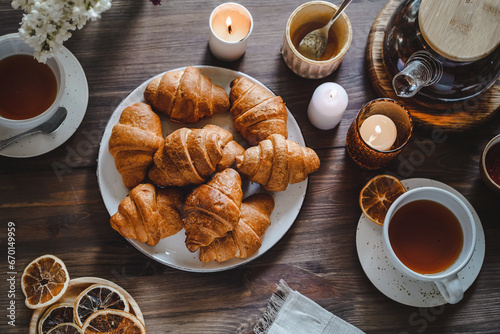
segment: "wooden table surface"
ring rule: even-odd
[[[340,68],[329,77],[319,80],[303,80],[289,70],[279,54],[287,18],[302,1],[274,0],[240,1],[253,15],[255,26],[243,58],[233,63],[220,62],[208,50],[208,17],[219,1],[163,0],[161,6],[153,6],[148,0],[115,0],[110,10],[77,32],[64,44],[77,58],[85,71],[89,88],[88,108],[82,123],[72,137],[55,150],[40,156],[24,159],[0,157],[0,242],[2,253],[0,264],[0,333],[26,333],[32,312],[25,306],[20,284],[22,270],[30,261],[43,254],[54,254],[64,261],[72,277],[95,276],[113,281],[128,291],[141,306],[149,333],[251,333],[280,279],[328,310],[368,333],[499,333],[500,329],[500,224],[498,216],[499,195],[488,190],[481,180],[478,167],[482,149],[491,138],[500,132],[500,119],[496,117],[486,125],[466,133],[445,135],[445,141],[435,143],[428,132],[418,130],[400,157],[387,168],[376,171],[362,170],[351,160],[345,149],[345,138],[348,127],[363,104],[376,97],[369,80],[364,59],[368,34],[373,21],[386,2],[374,0],[355,0],[346,11],[353,25],[354,37],[350,49]],[[98,147],[108,119],[120,101],[145,80],[166,70],[195,64],[218,66],[240,71],[256,78],[282,97],[300,126],[307,145],[317,151],[321,161],[320,170],[310,176],[305,201],[295,222],[282,239],[265,254],[246,265],[218,273],[191,273],[160,264],[141,253],[110,227],[108,214],[99,191],[96,174]],[[460,303],[436,308],[407,307],[386,297],[369,281],[362,268],[356,251],[356,229],[361,214],[357,197],[363,186],[372,176],[388,173],[401,178],[429,178],[448,184],[464,195],[477,211],[485,232],[486,252],[482,269]],[[318,130],[309,123],[306,112],[313,91],[320,83],[335,81],[345,88],[349,96],[349,105],[339,126],[329,131]],[[7,254],[7,222],[15,222],[15,298],[9,297]],[[0,35],[16,32],[23,12],[11,8],[9,0],[0,3]],[[7,325],[7,308],[15,300],[15,327]]]

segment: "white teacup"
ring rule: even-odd
[[[63,98],[65,91],[65,72],[63,67],[56,55],[55,57],[49,58],[46,63],[52,71],[57,81],[57,94],[51,106],[43,112],[37,116],[25,119],[12,119],[0,116],[0,125],[12,129],[28,129],[41,124],[49,119],[61,105],[61,99]],[[28,45],[21,39],[17,33],[0,36],[0,61],[5,58],[16,55],[34,55],[34,49]]]
[[[383,227],[383,238],[387,257],[394,267],[409,277],[417,280],[434,282],[442,295],[447,302],[451,304],[457,303],[463,298],[464,290],[458,277],[457,274],[469,261],[474,251],[476,239],[476,226],[474,220],[470,211],[467,207],[457,196],[443,189],[431,187],[422,187],[410,190],[403,194],[390,206],[385,219]],[[462,247],[458,249],[458,257],[450,265],[438,272],[428,273],[423,274],[412,269],[399,258],[393,246],[396,245],[397,241],[393,240],[394,245],[391,242],[390,234],[391,226],[395,222],[394,216],[404,205],[420,200],[428,200],[441,204],[453,213],[459,223],[463,237]],[[417,238],[409,232],[406,237],[411,238]]]

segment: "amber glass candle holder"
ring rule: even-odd
[[[413,129],[413,124],[410,112],[401,104],[391,99],[382,98],[373,100],[363,106],[352,123],[347,133],[346,140],[346,147],[349,154],[354,161],[361,167],[367,169],[378,169],[386,166],[396,157],[397,157],[406,145],[411,137]],[[366,142],[362,137],[360,131],[361,126],[369,117],[376,115],[382,115],[387,117],[394,123],[396,131],[393,144],[385,150],[375,148]]]

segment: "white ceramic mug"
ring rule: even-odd
[[[474,251],[476,239],[476,226],[474,220],[470,211],[464,203],[455,195],[443,189],[431,187],[423,187],[410,190],[399,196],[390,207],[385,218],[383,228],[383,238],[387,257],[394,267],[409,277],[417,280],[434,282],[442,295],[447,302],[451,304],[459,302],[463,297],[464,291],[457,274],[469,261]],[[400,208],[409,203],[418,200],[430,200],[442,204],[447,208],[455,215],[459,222],[463,233],[463,245],[457,259],[447,268],[440,272],[431,274],[421,274],[411,269],[400,260],[396,254],[391,244],[389,236],[389,229],[393,216]]]
[[[57,56],[48,59],[46,63],[50,68],[54,74],[57,82],[57,92],[56,97],[51,106],[42,113],[37,116],[31,118],[18,120],[6,118],[0,116],[0,125],[12,129],[29,129],[41,124],[49,119],[57,110],[61,105],[61,100],[65,93],[65,72],[63,67]],[[23,55],[34,55],[34,49],[28,45],[20,38],[18,33],[13,33],[1,36],[0,37],[0,60],[1,60],[10,56],[22,54]]]

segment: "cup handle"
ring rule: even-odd
[[[454,275],[453,277],[440,281],[436,281],[435,283],[438,289],[446,301],[450,304],[454,304],[459,302],[463,297],[464,291],[460,282],[457,275]]]

